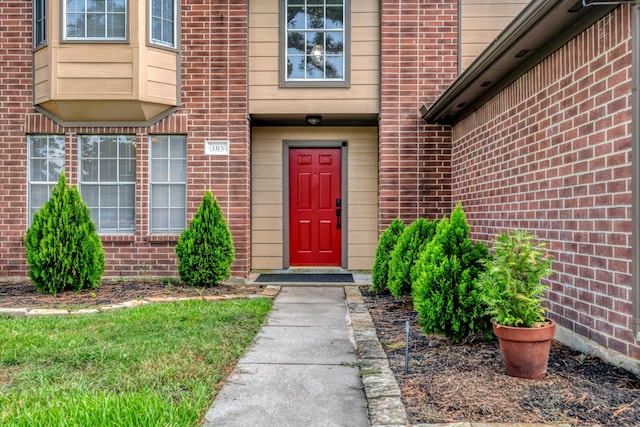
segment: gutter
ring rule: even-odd
[[[614,9],[618,5],[610,5],[599,7],[584,7],[581,0],[532,0],[476,59],[431,106],[423,105],[420,109],[421,117],[429,123],[452,124],[462,119],[563,45]]]

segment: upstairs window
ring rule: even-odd
[[[173,48],[177,47],[176,46],[175,38],[176,34],[176,27],[177,5],[178,1],[174,0],[151,0],[150,15],[150,40],[152,44]]]
[[[285,83],[300,82],[311,82],[336,83],[346,82],[347,42],[346,22],[347,12],[347,0],[284,0],[285,17],[284,42]]]
[[[127,36],[126,28],[127,16],[127,0],[67,0],[63,2],[64,6],[64,40],[125,40]]]
[[[33,0],[33,41],[34,47],[38,47],[46,44],[46,0]]]

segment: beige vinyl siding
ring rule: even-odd
[[[140,69],[143,74],[140,79],[141,84],[146,83],[146,89],[141,89],[141,98],[149,102],[153,102],[171,105],[177,105],[178,79],[178,68],[177,55],[172,51],[149,47],[147,47],[147,54],[140,58],[141,61],[146,60],[146,67],[142,63]]]
[[[249,108],[251,114],[289,114],[324,113],[341,114],[345,113],[372,114],[379,112],[379,89],[380,59],[379,2],[375,0],[351,0],[351,51],[350,88],[279,88],[279,18],[280,4],[279,0],[250,0],[249,33]]]
[[[377,224],[378,212],[377,208],[378,192],[378,160],[377,129],[368,129],[361,135],[354,135],[349,141],[348,178],[348,266],[349,270],[371,270],[378,239]]]
[[[509,1],[491,0],[461,0],[461,8],[460,12],[461,20],[461,47],[460,58],[461,70],[466,69],[469,65],[522,10],[528,2],[527,0],[513,0]]]
[[[252,221],[251,226],[252,256],[251,268],[255,270],[283,269],[285,243],[283,239],[284,174],[283,153],[284,141],[303,141],[307,140],[320,141],[348,141],[347,158],[347,193],[345,202],[347,207],[347,236],[348,268],[352,270],[371,270],[377,242],[377,205],[378,193],[377,168],[378,162],[377,139],[377,128],[370,127],[318,128],[278,127],[255,127],[252,131],[252,177],[251,181],[252,195]]]
[[[46,49],[40,49],[34,53],[34,103],[37,104],[45,101],[48,99],[50,92],[50,76],[51,72],[50,70],[51,62],[49,58],[49,51]]]

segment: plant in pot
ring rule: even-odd
[[[480,276],[477,284],[481,292],[481,298],[486,305],[488,314],[493,318],[493,330],[498,339],[507,374],[511,376],[526,378],[541,378],[546,372],[551,342],[555,333],[555,321],[546,318],[543,306],[546,286],[541,283],[541,279],[552,274],[551,264],[553,259],[546,253],[546,242],[536,240],[536,236],[526,231],[514,230],[498,235],[493,246],[493,256],[485,262],[485,270]]]

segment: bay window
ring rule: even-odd
[[[127,37],[126,24],[127,26],[127,0],[65,0],[64,3],[63,24],[64,40],[125,40]]]
[[[150,0],[150,42],[153,44],[172,48],[176,48],[176,32],[177,0]]]

